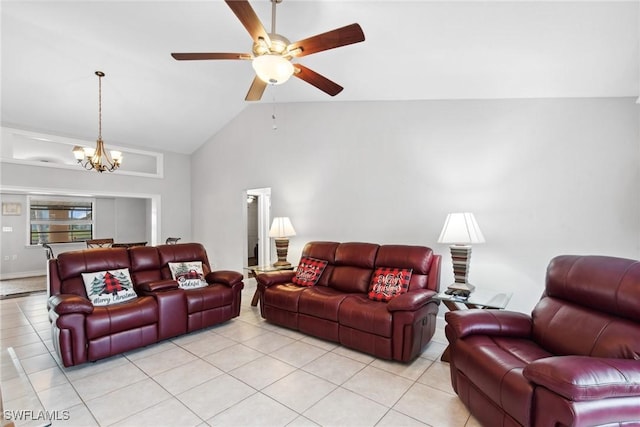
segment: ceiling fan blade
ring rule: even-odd
[[[225,0],[226,4],[227,4],[249,33],[254,41],[257,42],[262,37],[268,46],[272,45],[268,34],[260,20],[247,0]]]
[[[245,53],[171,53],[172,57],[177,60],[234,60],[243,59],[247,60],[252,58],[251,54]]]
[[[303,80],[328,94],[331,96],[335,96],[343,90],[343,87],[310,69],[299,64],[294,64],[295,71],[293,75]]]
[[[350,25],[320,34],[311,37],[300,41],[295,42],[288,46],[288,50],[293,53],[294,56],[299,57],[339,47],[364,41],[365,37],[362,29],[359,24],[355,23]],[[299,53],[294,52],[297,48],[302,48]]]
[[[267,84],[257,76],[256,76],[253,81],[245,98],[245,101],[259,101],[261,98],[266,88]]]

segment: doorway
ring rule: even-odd
[[[270,240],[268,234],[269,230],[271,189],[268,188],[247,189],[244,195],[246,216],[246,239],[245,260],[247,266],[260,265],[268,265],[271,260]]]

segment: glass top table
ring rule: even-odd
[[[244,267],[244,269],[249,271],[254,277],[258,274],[262,273],[279,271],[284,270],[293,270],[297,267],[292,265],[285,266],[263,265],[254,265],[252,266]],[[255,307],[258,303],[259,299],[259,293],[257,287],[252,299],[251,306]]]
[[[451,309],[447,303],[460,303],[465,305],[470,308],[503,309],[507,306],[512,296],[512,293],[508,293],[479,288],[477,288],[467,297],[461,297],[447,294],[443,292],[437,294],[434,298],[443,302],[448,307]]]

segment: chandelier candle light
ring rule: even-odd
[[[101,81],[105,74],[100,70],[95,72],[99,79],[99,131],[95,149],[87,147],[74,146],[73,152],[77,162],[87,170],[95,170],[101,173],[105,171],[112,172],[121,165],[123,157],[120,151],[112,150],[110,154],[104,149],[104,145],[101,133],[102,125],[101,121],[102,111],[102,98]]]
[[[288,237],[297,235],[288,217],[275,217],[272,224],[269,233],[269,237],[275,238],[275,242],[278,260],[272,265],[275,267],[279,267],[284,268],[292,265],[286,260],[287,256],[289,241]]]
[[[467,278],[470,261],[471,251],[471,244],[485,242],[483,235],[477,223],[473,213],[450,213],[447,216],[444,226],[438,239],[438,243],[443,243],[450,244],[450,248],[453,266],[454,276],[454,283],[448,287],[447,293],[453,293],[460,296],[467,296],[475,290],[475,286],[467,282]]]

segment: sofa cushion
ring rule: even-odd
[[[101,271],[80,274],[82,276],[88,298],[94,306],[103,306],[125,302],[129,300],[137,298],[129,272],[127,268],[122,269]]]
[[[369,333],[385,337],[391,337],[392,333],[392,313],[387,310],[387,304],[370,300],[367,296],[361,295],[351,295],[343,301],[339,308],[339,312],[340,324],[355,329]]]
[[[424,246],[390,245],[381,245],[377,253],[375,263],[375,267],[384,267],[391,266],[401,268],[412,269],[412,274],[408,290],[424,289],[428,289],[428,278],[434,258],[432,249]],[[431,290],[438,291],[438,289],[430,288]]]
[[[377,301],[389,301],[397,296],[407,292],[412,272],[412,269],[404,269],[384,267],[378,267],[372,276],[368,296],[369,299]]]
[[[204,279],[204,275],[202,262],[198,261],[193,261],[189,262],[175,262],[177,263],[170,262],[168,263],[173,279],[177,281],[180,288],[187,289],[199,288],[207,286],[207,283]]]
[[[264,292],[262,298],[262,302],[263,306],[269,306],[288,311],[297,312],[300,295],[308,288],[302,287],[288,283],[284,284],[279,284],[268,287]]]
[[[185,290],[185,294],[187,302],[187,312],[190,314],[219,307],[231,305],[233,303],[235,295],[233,290],[227,286],[219,284],[215,285],[188,289]]]
[[[115,304],[107,306],[96,307],[91,315],[87,316],[85,321],[87,338],[93,339],[157,323],[158,321],[158,311],[156,302],[153,297],[147,296],[135,299],[124,304]]]
[[[301,294],[299,299],[298,310],[299,314],[307,314],[315,317],[332,321],[338,322],[338,313],[340,305],[344,299],[348,297],[348,294],[328,287],[315,286],[305,288]]]
[[[328,263],[328,261],[303,256],[301,259],[297,268],[295,276],[292,278],[292,282],[298,285],[305,286],[313,286],[317,283]]]

